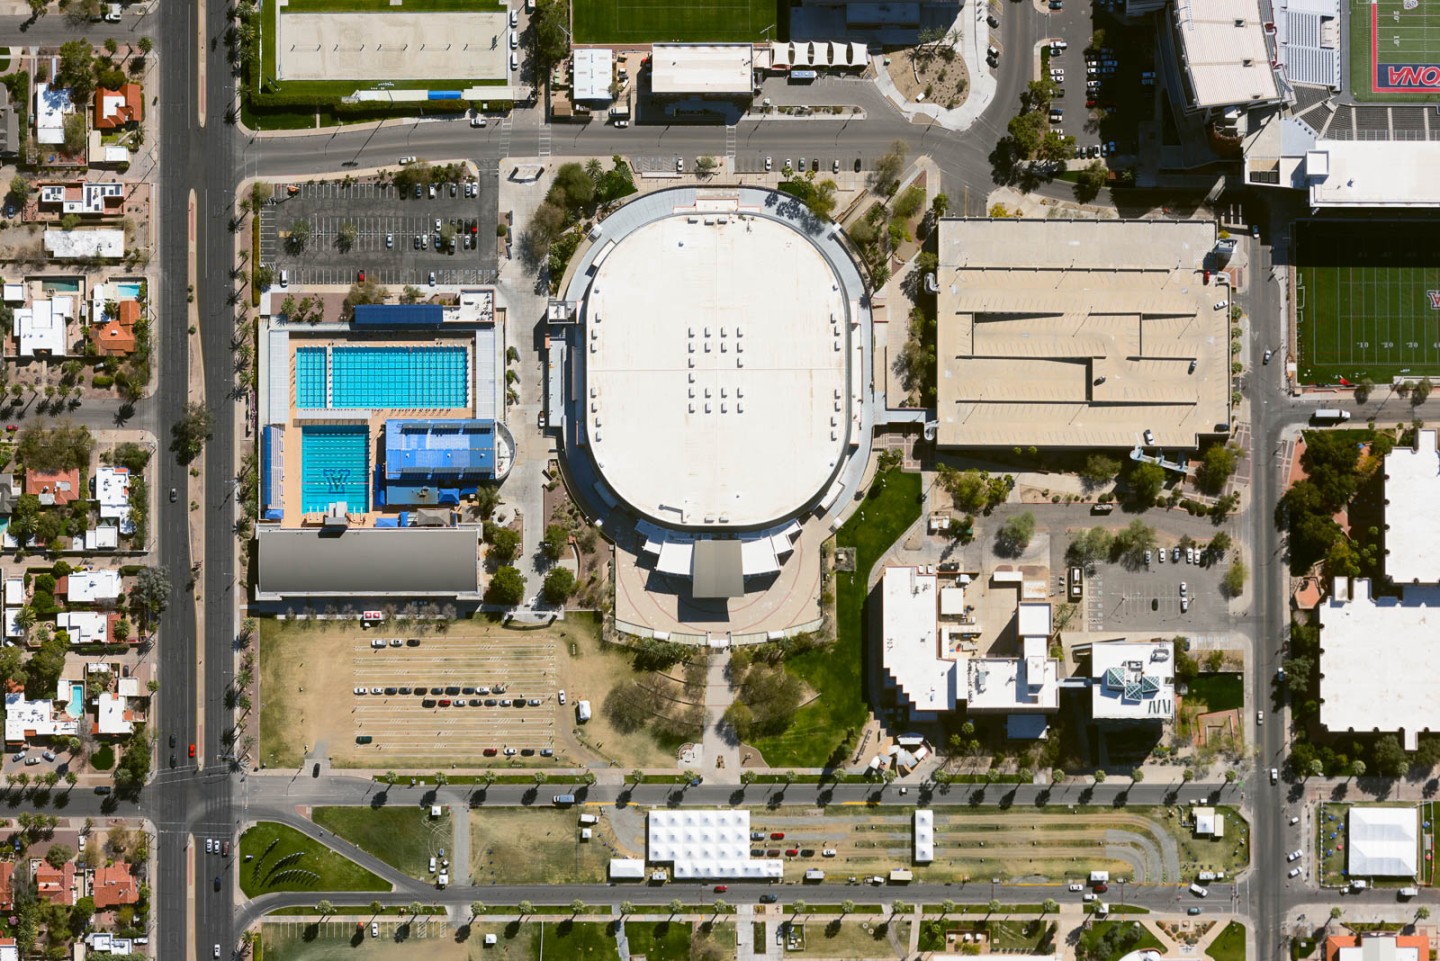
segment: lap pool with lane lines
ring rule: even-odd
[[[307,425],[302,428],[301,464],[302,512],[322,512],[332,503],[343,500],[351,513],[368,511],[369,431],[367,426],[335,425]]]
[[[469,399],[469,370],[467,349],[459,346],[405,347],[297,347],[295,362],[297,409],[457,409],[466,407]]]

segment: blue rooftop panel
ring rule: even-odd
[[[388,484],[455,486],[494,475],[496,466],[495,425],[492,420],[457,419],[408,420],[392,419],[385,422],[385,477]]]
[[[440,326],[444,320],[444,308],[437,304],[367,304],[354,307],[353,325],[360,327],[395,327]]]

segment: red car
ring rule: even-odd
[[[364,283],[365,279],[365,273],[362,269],[358,273],[358,282]]]
[[[497,755],[498,751],[494,748],[487,748],[483,750],[483,755],[487,757],[492,757]]]
[[[784,832],[772,832],[770,835],[770,839],[775,840],[782,840],[785,836]]]
[[[1093,889],[1095,893],[1100,894],[1106,893],[1108,890],[1108,884],[1102,882],[1095,884]]]
[[[196,748],[194,743],[189,743],[189,757],[193,759],[196,757]]]
[[[440,707],[448,707],[451,705],[451,701],[448,699],[441,699],[438,703]]]
[[[789,857],[793,857],[798,856],[799,852],[798,849],[792,848],[785,851],[785,856]]]
[[[723,884],[719,884],[714,886],[714,893],[722,893],[728,891],[728,885]]]

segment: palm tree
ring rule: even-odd
[[[138,41],[138,46],[142,54],[149,54],[153,48],[153,42],[149,36],[142,36]]]
[[[334,913],[334,905],[328,900],[322,900],[317,903],[316,908],[317,912],[324,918]]]
[[[486,907],[484,903],[480,901],[471,902],[470,908],[472,913],[472,917],[478,917],[483,914],[484,914]]]
[[[533,904],[528,900],[521,900],[517,906],[517,908],[521,915],[527,915],[533,912]]]
[[[633,914],[635,910],[635,905],[631,902],[627,900],[620,903],[620,912],[622,916],[626,915]]]
[[[991,899],[988,903],[988,912],[992,914],[1000,912],[1001,904],[998,899]]]
[[[443,772],[437,772],[435,775],[435,782],[437,786],[443,786],[448,784],[448,776]]]
[[[808,906],[806,902],[802,899],[796,899],[792,904],[793,913],[797,916],[805,912]]]
[[[378,900],[372,900],[369,906],[371,913],[377,915],[383,911],[383,904]]]
[[[942,902],[942,916],[947,915],[954,912],[956,908],[956,904],[953,900],[947,899]]]
[[[538,785],[544,784],[547,776],[542,772],[536,771],[533,776],[534,782]]]
[[[1431,913],[1428,907],[1420,906],[1416,911],[1416,916],[1417,920],[1424,920],[1429,918]]]
[[[584,166],[585,172],[593,181],[597,181],[603,173],[603,168],[601,162],[596,158],[591,158]]]
[[[846,914],[853,913],[856,907],[856,902],[850,899],[847,899],[842,902],[842,914]]]
[[[412,901],[407,908],[409,913],[412,917],[417,917],[424,910],[424,906],[418,901]]]
[[[586,907],[586,903],[581,899],[577,898],[571,901],[570,907],[573,915],[577,915],[583,912]]]
[[[642,770],[637,768],[631,771],[628,778],[637,786],[643,783],[645,779],[645,774]]]
[[[1059,905],[1057,901],[1047,898],[1042,905],[1043,913],[1053,913],[1059,911]]]
[[[725,900],[716,898],[713,903],[713,908],[715,913],[718,914],[725,912],[729,906]]]
[[[677,898],[671,900],[668,906],[671,914],[677,914],[681,912],[684,906],[682,901]]]

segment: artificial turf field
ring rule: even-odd
[[[763,40],[766,27],[776,27],[777,0],[575,0],[572,6],[575,42],[581,43],[615,44],[663,42],[726,42]],[[772,28],[767,36],[774,40],[779,34]]]
[[[1351,83],[1356,99],[1404,102],[1426,101],[1440,96],[1440,0],[1350,0],[1350,34]]]
[[[1298,221],[1293,232],[1296,270],[1295,312],[1301,382],[1316,384],[1338,383],[1341,377],[1355,383],[1364,376],[1380,384],[1399,374],[1440,375],[1440,221],[1346,221]]]

